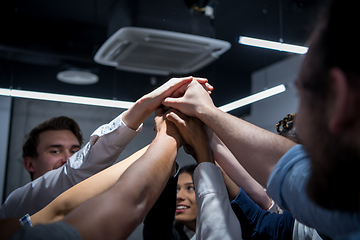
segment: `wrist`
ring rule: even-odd
[[[137,130],[140,125],[150,116],[152,112],[151,112],[147,109],[143,100],[137,100],[132,107],[125,111],[122,116],[122,121],[130,128],[134,130]]]
[[[198,165],[199,164],[203,162],[210,162],[214,163],[212,151],[209,144],[207,142],[203,142],[199,144],[197,144],[195,151],[197,158]]]
[[[207,126],[208,124],[206,123],[208,119],[212,118],[217,114],[217,110],[221,111],[213,105],[209,106],[205,105],[196,111],[195,112],[196,117],[206,124]]]
[[[168,134],[166,130],[164,129],[160,129],[157,133],[156,138],[161,139],[161,141],[166,141],[170,143],[171,144],[175,145],[178,150],[182,145],[181,140],[180,140],[173,136]]]
[[[142,112],[149,115],[157,109],[153,109],[151,103],[151,99],[147,94],[143,96],[136,101],[135,104],[137,107],[138,108],[142,110]]]

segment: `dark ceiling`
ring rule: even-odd
[[[212,95],[215,105],[219,106],[249,95],[251,73],[273,63],[290,56],[292,54],[244,46],[237,43],[237,37],[241,35],[277,41],[281,38],[287,43],[305,45],[310,32],[325,0],[165,0],[63,0],[59,1],[39,0],[13,0],[0,3],[0,87],[84,96],[134,101],[172,77],[180,76],[156,76],[116,70],[112,67],[99,65],[92,60],[96,52],[112,33],[124,26],[134,26],[174,31],[216,38],[230,42],[232,47],[215,62],[191,75],[206,77],[215,88]],[[56,80],[56,74],[60,71],[73,67],[91,70],[101,78],[97,84],[83,86],[67,84]],[[214,20],[189,7],[195,5],[202,7],[208,4],[214,7]],[[249,106],[233,111],[233,115],[242,116],[250,111]],[[154,76],[157,80],[155,84],[150,81]]]

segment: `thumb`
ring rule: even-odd
[[[177,114],[173,112],[168,112],[170,113],[166,114],[166,119],[175,124],[178,129],[182,127],[185,123],[185,121],[178,116],[180,115],[177,115]]]
[[[178,109],[178,107],[181,102],[181,98],[178,98],[168,97],[164,99],[162,104],[167,107],[172,108]]]

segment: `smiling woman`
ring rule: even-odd
[[[170,178],[163,192],[144,220],[143,237],[144,240],[170,239],[177,240],[184,240],[195,239],[196,224],[197,216],[197,209],[195,185],[194,183],[193,174],[198,164],[184,165],[173,178]]]
[[[180,235],[186,234],[188,238],[191,238],[194,234],[196,230],[197,206],[196,201],[195,188],[193,178],[194,169],[198,166],[195,164],[185,166],[180,169],[179,174],[177,188],[177,195],[175,219],[175,228]]]

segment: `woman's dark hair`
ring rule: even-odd
[[[197,164],[193,164],[189,165],[186,165],[182,167],[179,171],[179,176],[182,173],[187,173],[191,175],[191,176],[193,180],[193,175],[194,171],[197,166]]]

